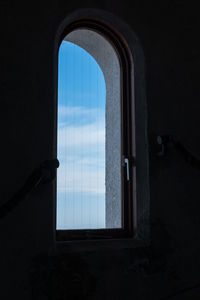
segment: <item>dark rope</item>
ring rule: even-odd
[[[200,283],[198,283],[191,286],[187,287],[186,287],[175,292],[170,294],[170,295],[162,297],[162,298],[159,299],[162,300],[168,300],[173,298],[177,296],[185,293],[198,288],[200,287]]]
[[[2,218],[5,216],[11,211],[21,202],[27,198],[33,190],[41,184],[45,184],[50,182],[55,178],[56,174],[56,170],[59,166],[59,161],[56,159],[51,159],[53,160],[48,160],[43,162],[40,166],[33,171],[30,175],[21,189],[9,200],[5,203],[0,206],[0,218]]]
[[[157,142],[160,146],[161,147],[161,151],[158,153],[157,154],[158,156],[162,156],[166,153],[168,145],[171,143],[175,146],[178,151],[182,154],[185,160],[193,166],[199,169],[200,169],[200,158],[193,154],[177,137],[169,135],[165,135],[161,136],[157,136]]]

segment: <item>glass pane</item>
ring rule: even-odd
[[[120,79],[119,64],[117,65],[118,71],[116,75],[116,55],[112,47],[112,51],[115,55],[110,57],[108,52],[101,53],[106,50],[105,43],[110,44],[102,37],[97,33],[87,30],[77,30],[68,35],[62,43],[59,50],[58,81],[58,158],[60,162],[60,166],[58,170],[57,185],[57,229],[87,229],[110,228],[121,227],[121,137],[120,130],[121,126],[120,109]],[[101,47],[96,47],[102,51],[90,56],[91,50],[90,44],[94,37],[98,36],[97,40],[101,43]],[[110,67],[114,66],[113,70],[107,71],[105,67],[109,56]],[[94,48],[95,41],[93,39],[93,47]],[[112,76],[108,73],[113,71]]]

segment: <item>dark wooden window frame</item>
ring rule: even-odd
[[[103,36],[110,42],[117,52],[120,63],[121,75],[121,118],[122,122],[121,131],[122,167],[122,228],[104,229],[97,229],[63,230],[56,230],[56,240],[59,241],[82,240],[115,239],[130,238],[135,236],[136,232],[136,191],[135,148],[135,134],[134,115],[132,115],[134,102],[132,73],[133,63],[131,54],[125,41],[118,31],[107,23],[89,18],[83,19],[72,22],[64,31],[59,42],[59,46],[67,34],[68,34],[76,29],[86,29],[95,31]],[[125,156],[129,161],[129,168],[130,180],[127,182],[124,160]]]

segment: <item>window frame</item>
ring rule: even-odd
[[[56,229],[56,240],[59,241],[82,240],[105,239],[118,239],[134,237],[136,234],[136,226],[137,222],[136,217],[136,184],[135,145],[135,117],[133,114],[135,102],[134,104],[133,84],[134,84],[132,76],[133,64],[132,54],[129,49],[125,41],[118,31],[112,26],[103,21],[90,18],[81,18],[81,19],[71,22],[62,33],[59,40],[58,46],[58,50],[66,35],[77,29],[86,29],[95,31],[100,34],[110,42],[117,52],[120,64],[121,72],[121,138],[122,160],[122,224],[122,228],[89,229],[84,229],[64,230]],[[124,158],[128,158],[129,162],[129,167],[130,181],[126,180],[125,164],[123,162]]]

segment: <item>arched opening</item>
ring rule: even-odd
[[[57,229],[76,229],[121,228],[122,224],[121,169],[121,102],[120,63],[116,52],[112,45],[100,34],[92,30],[80,28],[70,32],[61,43],[59,51],[58,86],[58,156],[61,166],[58,171],[57,200]]]
[[[103,73],[106,87],[105,124],[105,220],[105,226],[96,226],[76,229],[56,228],[56,239],[59,241],[84,239],[134,237],[134,239],[147,240],[149,237],[149,189],[148,166],[147,118],[147,112],[145,92],[144,58],[142,49],[137,38],[127,24],[108,12],[92,9],[81,9],[68,16],[62,23],[59,28],[57,36],[57,45],[65,41],[73,43],[88,52],[96,61]],[[109,67],[112,61],[106,53],[107,61],[103,63],[99,59],[100,48],[97,40],[94,41],[91,37],[93,33],[108,43],[114,52],[118,60],[119,72],[113,72],[115,66]],[[112,83],[109,88],[109,82],[117,82],[116,77],[119,81],[118,88],[118,92],[114,93],[115,89]],[[119,129],[115,130],[108,130],[107,123]],[[115,102],[110,101],[110,112],[109,114],[108,98],[115,99]],[[83,31],[90,33],[88,36],[83,38]],[[113,112],[119,111],[118,117]],[[57,198],[57,209],[58,207],[58,196]],[[116,140],[116,144],[111,142]],[[116,100],[118,96],[119,101]],[[109,199],[109,192],[111,196]]]

